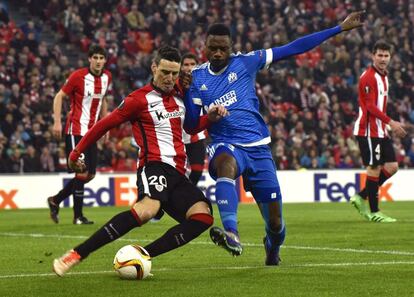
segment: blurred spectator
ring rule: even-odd
[[[46,146],[44,146],[41,151],[40,159],[41,165],[42,166],[41,169],[42,172],[54,172],[55,170],[54,160],[53,157],[50,152],[49,148]]]
[[[70,1],[49,0],[28,1],[21,7],[38,18],[16,25],[11,19],[4,1],[0,2],[0,136],[0,151],[3,155],[0,162],[0,172],[21,172],[15,149],[26,151],[31,144],[39,156],[46,145],[55,163],[54,171],[63,171],[65,166],[60,144],[46,134],[52,122],[50,111],[53,95],[67,78],[73,67],[78,68],[86,65],[74,65],[84,54],[91,43],[106,44],[109,53],[107,66],[114,74],[113,99],[109,101],[113,108],[130,92],[148,82],[151,75],[150,66],[153,47],[165,43],[196,54],[200,61],[205,62],[203,51],[206,27],[213,22],[224,22],[230,25],[233,33],[234,49],[243,52],[264,47],[278,46],[305,34],[335,26],[350,10],[369,9],[363,29],[340,34],[308,53],[278,63],[259,73],[257,79],[261,110],[271,132],[273,153],[276,162],[280,169],[298,169],[305,165],[309,168],[361,168],[359,153],[352,135],[353,123],[358,112],[356,83],[361,72],[371,61],[371,45],[379,38],[388,38],[396,49],[389,71],[390,87],[389,114],[404,123],[410,135],[396,143],[395,149],[401,166],[413,168],[414,149],[410,139],[414,139],[414,51],[413,10],[414,0],[393,1],[379,0],[373,7],[372,1],[322,2],[281,0],[277,1],[214,1],[182,0],[138,1],[134,0],[104,1],[97,7],[94,0]],[[98,168],[113,170],[111,162],[117,158],[118,143],[130,132],[124,125],[100,148]],[[39,38],[41,31],[52,31],[56,38],[55,42],[49,43]],[[116,160],[117,169],[129,167],[130,151],[125,149],[127,157]],[[68,59],[62,51],[69,43],[75,55],[75,59]]]
[[[26,150],[26,152],[23,157],[23,171],[26,172],[39,172],[43,171],[39,156],[37,152],[33,146],[29,145]]]

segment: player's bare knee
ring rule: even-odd
[[[219,177],[224,177],[235,178],[235,177],[237,173],[237,164],[234,158],[228,154],[224,153],[215,158],[214,164],[216,168],[218,178]]]
[[[186,214],[186,218],[188,219],[192,216],[196,214],[206,214],[211,216],[211,211],[209,206],[206,202],[202,201],[199,201],[192,205],[188,210]]]
[[[196,203],[187,211],[186,218],[196,224],[197,228],[197,235],[201,234],[203,232],[212,226],[214,222],[214,218],[211,213],[210,207],[207,203],[203,201],[200,201]]]
[[[367,168],[367,172],[368,176],[379,176],[381,171],[381,166],[368,166]]]
[[[393,162],[391,163],[387,163],[384,165],[384,169],[391,175],[394,175],[399,169],[398,163],[397,162]]]
[[[282,218],[280,217],[277,217],[269,219],[268,226],[273,232],[278,233],[282,230]]]
[[[143,224],[147,222],[154,217],[158,212],[160,208],[160,203],[159,201],[154,199],[150,199],[149,197],[145,197],[144,199],[139,201],[132,206],[134,207],[132,207]]]

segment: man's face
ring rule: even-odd
[[[189,73],[196,65],[197,64],[195,60],[191,58],[186,58],[182,61],[181,66],[181,71],[185,73]]]
[[[104,55],[100,54],[93,54],[90,58],[89,56],[90,70],[91,70],[93,74],[97,75],[101,74],[106,62],[106,59]]]
[[[173,90],[175,82],[178,77],[180,69],[180,63],[163,59],[161,59],[158,65],[154,62],[151,67],[153,74],[153,84],[164,92],[168,93]]]
[[[373,55],[373,63],[375,67],[379,70],[383,72],[386,71],[387,68],[390,62],[391,57],[390,52],[391,51],[385,50],[377,49],[375,53]]]
[[[205,53],[207,58],[213,67],[213,69],[217,69],[219,70],[226,66],[228,63],[231,52],[231,41],[229,36],[225,35],[208,35],[206,42],[206,46]]]

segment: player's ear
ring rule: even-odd
[[[154,62],[152,62],[151,67],[152,72],[153,76],[154,76],[157,70],[157,64]]]

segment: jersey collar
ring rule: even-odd
[[[210,67],[210,65],[212,64],[208,63],[208,70],[210,74],[215,75],[220,75],[225,72],[227,68],[228,68],[230,63],[228,64],[222,69],[218,72],[213,72]]]
[[[102,69],[101,73],[99,75],[95,75],[91,70],[89,66],[88,68],[88,72],[95,77],[101,77],[103,75],[104,71],[104,69]]]
[[[386,70],[385,69],[384,73],[380,72],[375,66],[376,65],[372,64],[372,67],[374,70],[375,71],[380,75],[382,76],[386,76],[388,75],[388,71]]]

